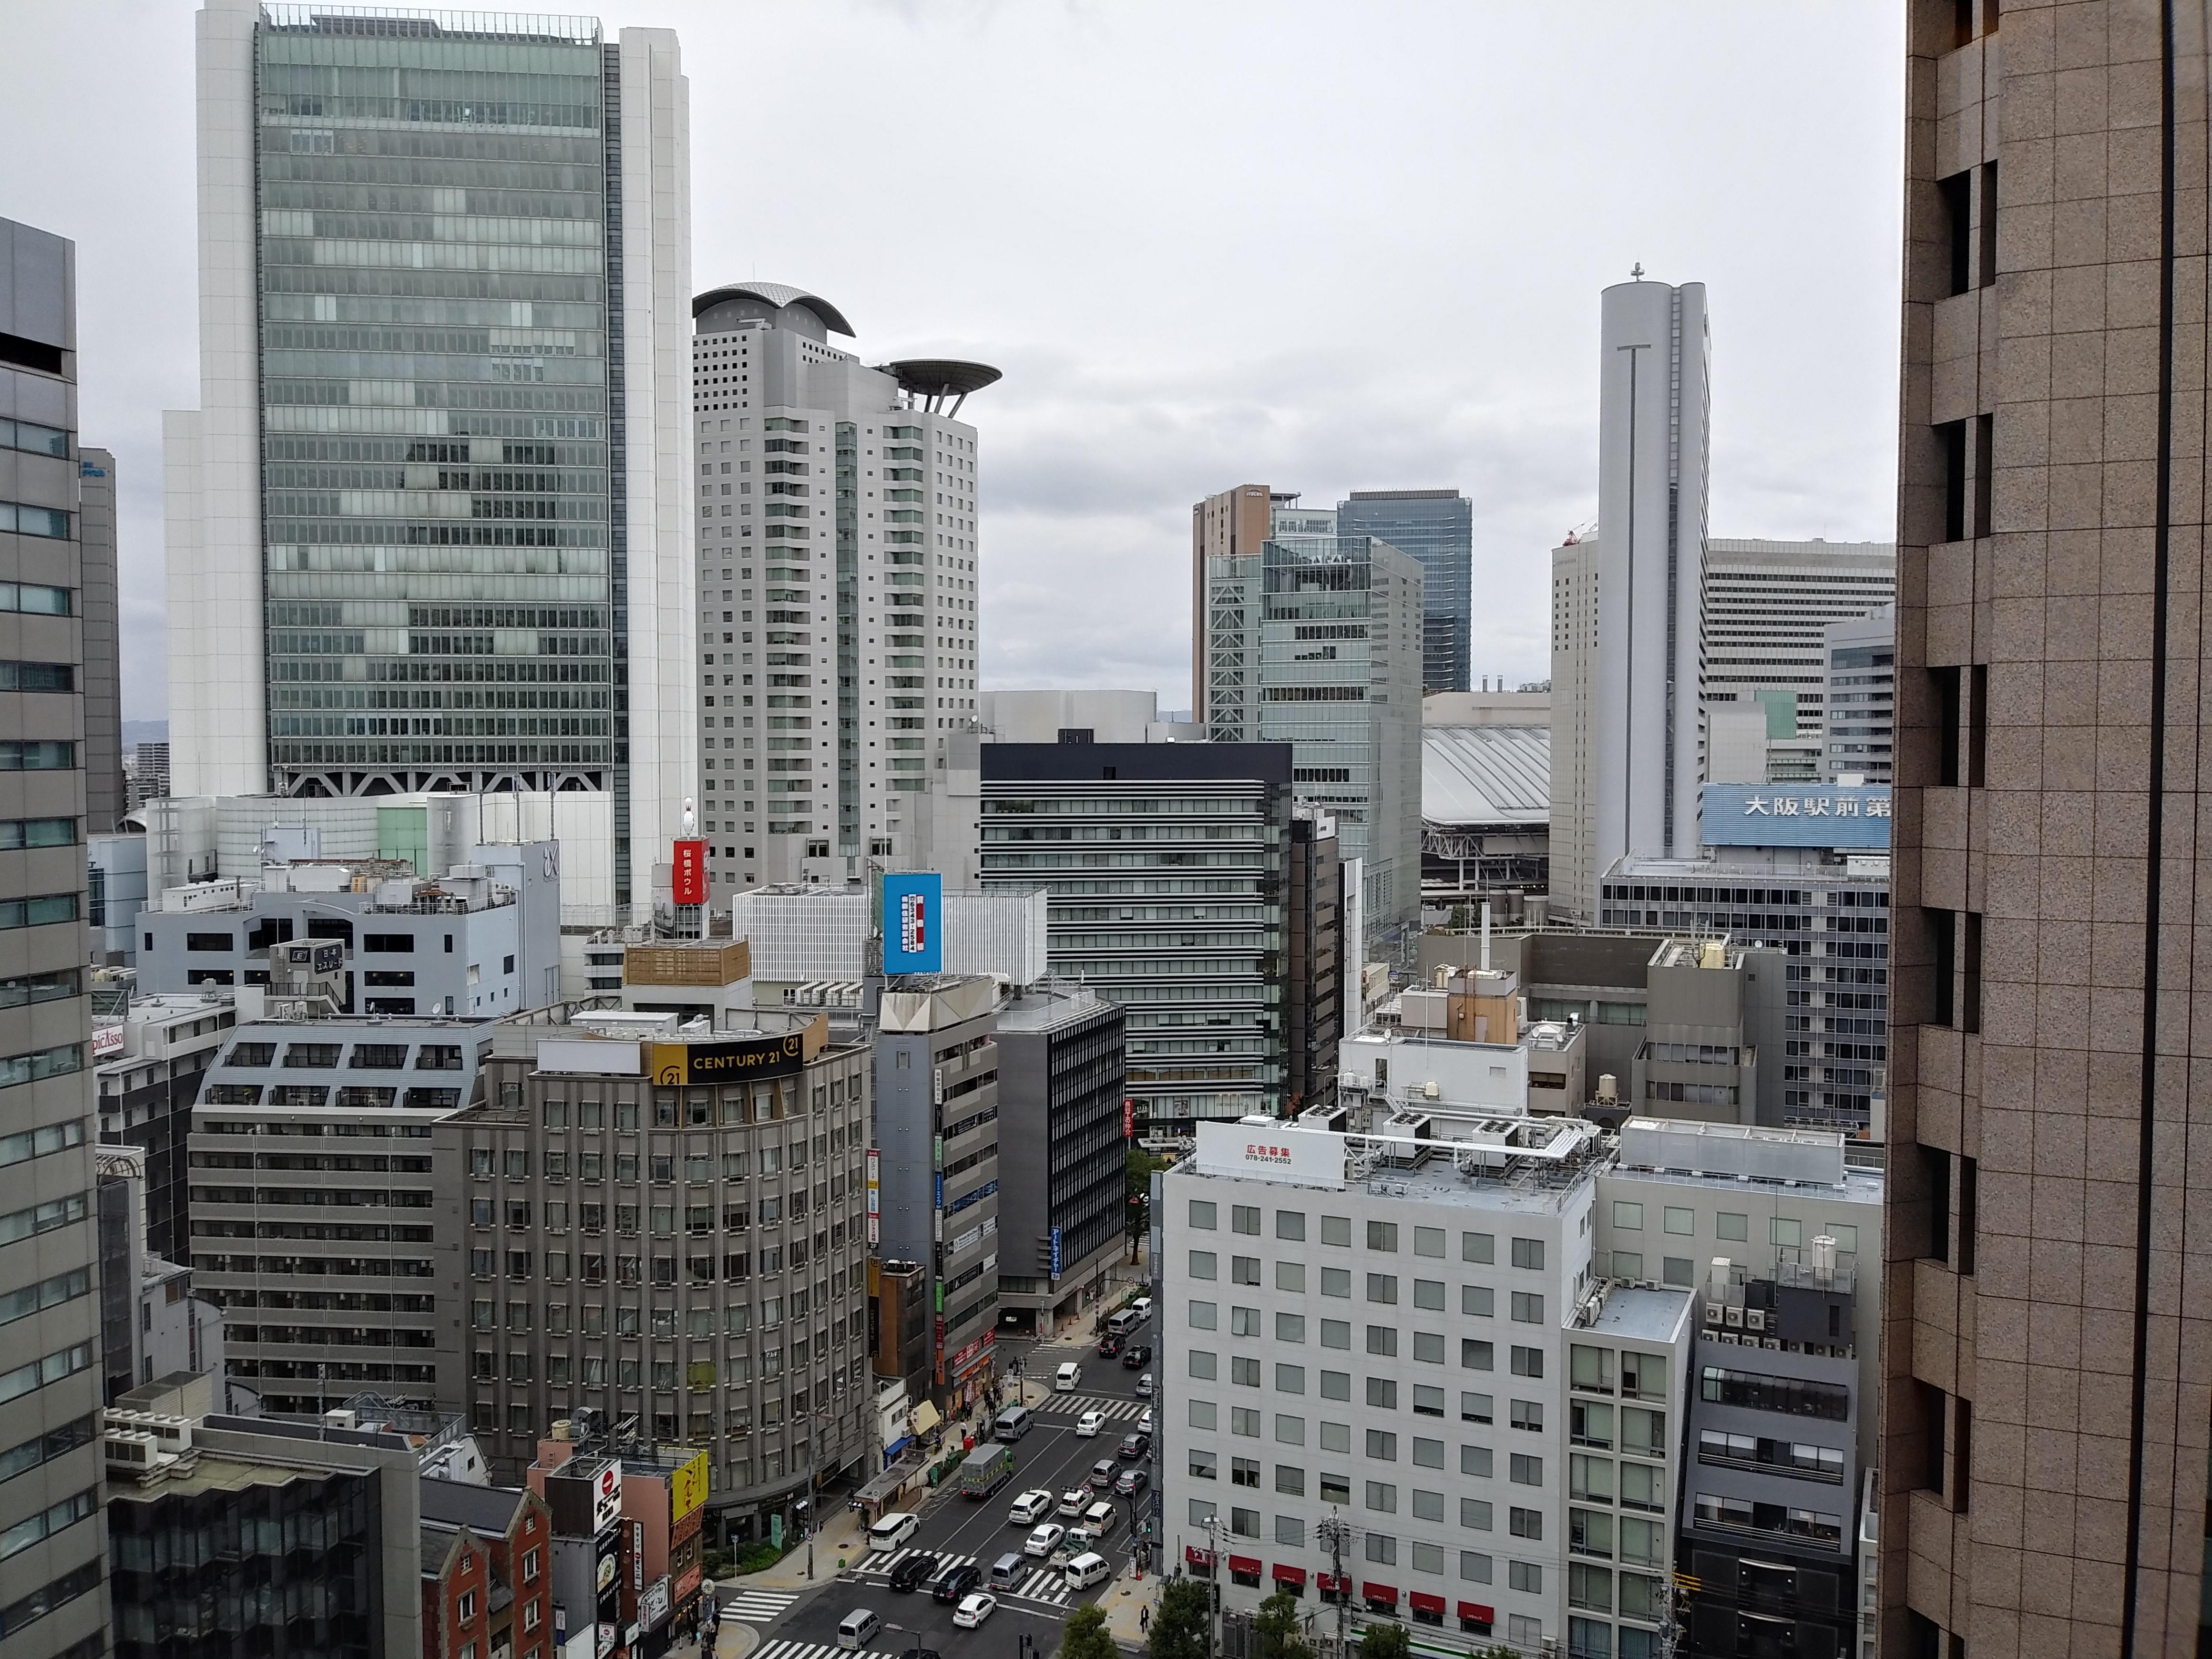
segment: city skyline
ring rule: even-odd
[[[1188,641],[1143,601],[1148,580],[1174,580],[1188,504],[1228,477],[1293,477],[1315,501],[1367,489],[1458,487],[1475,507],[1474,678],[1540,679],[1547,652],[1541,552],[1595,513],[1592,296],[1638,260],[1667,281],[1705,281],[1730,319],[1717,350],[1713,527],[1718,534],[1853,538],[1886,534],[1891,476],[1898,110],[1891,25],[1808,18],[1705,41],[1629,20],[1570,66],[1536,18],[1426,16],[1441,58],[1480,80],[1485,98],[1401,183],[1364,181],[1373,200],[1341,201],[1328,135],[1286,137],[1273,151],[1218,144],[1210,120],[1144,143],[1206,148],[1215,168],[1134,218],[1110,122],[1051,121],[1050,161],[1006,155],[991,123],[1037,126],[1024,98],[974,98],[943,133],[985,216],[915,214],[888,173],[857,164],[899,128],[898,100],[873,94],[916,70],[1004,88],[1007,61],[1066,62],[1079,98],[1109,106],[1139,74],[1190,76],[1244,25],[1242,14],[1170,20],[1181,48],[1163,68],[1149,45],[1167,19],[1003,17],[965,10],[912,20],[861,5],[811,13],[812,41],[848,65],[830,125],[755,97],[695,106],[694,271],[702,283],[754,278],[808,285],[865,317],[872,352],[981,357],[1007,371],[987,416],[994,473],[979,504],[985,547],[1003,538],[984,590],[983,687],[1059,683],[1156,687],[1176,708]],[[158,410],[194,402],[189,8],[105,31],[83,13],[23,25],[26,52],[72,95],[11,101],[0,126],[20,152],[82,147],[117,191],[112,215],[36,177],[18,180],[9,210],[85,242],[88,435],[117,451],[121,480],[127,719],[161,717]],[[1815,120],[1767,126],[1848,137],[1748,157],[1644,81],[1642,61],[1718,85],[1761,52],[1816,56],[1836,70]],[[1129,306],[1228,178],[1275,195],[1316,179],[1333,226],[1291,270],[1250,237],[1189,271],[1177,307]],[[1601,138],[1583,137],[1572,164],[1521,154],[1540,87],[1570,74],[1709,171],[1674,174],[1639,155],[1592,170]],[[1330,53],[1352,51],[1346,121],[1440,107],[1444,80],[1382,101],[1363,45],[1295,10],[1271,29],[1275,80],[1237,94],[1266,103]],[[608,9],[605,23],[672,27],[696,86],[746,76],[747,56],[711,9],[672,3]],[[1000,200],[1034,199],[1023,179],[1050,165],[1088,180],[1116,235],[1054,217],[1015,234]],[[1391,269],[1395,327],[1318,342],[1303,319],[1358,275]],[[1488,252],[1468,227],[1409,219],[1403,193],[1436,188],[1520,222],[1543,258]],[[1770,228],[1768,207],[1820,200],[1822,268],[1808,272]],[[775,130],[799,132],[782,169],[731,168],[727,160]],[[1830,320],[1820,349],[1767,295],[1785,279]],[[170,132],[120,168],[100,166],[103,128]],[[1101,556],[1139,578],[1066,605]],[[888,222],[918,258],[884,259],[868,228]],[[1833,394],[1814,416],[1793,391],[1817,374]],[[1518,57],[1538,71],[1524,89],[1493,67]],[[1559,206],[1562,165],[1577,168],[1576,202]]]

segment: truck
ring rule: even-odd
[[[979,1501],[985,1500],[1012,1480],[1015,1468],[1015,1458],[1012,1446],[995,1442],[978,1443],[960,1466],[961,1490],[966,1498]]]

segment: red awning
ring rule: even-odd
[[[1316,1577],[1317,1589],[1322,1592],[1329,1593],[1341,1592],[1347,1588],[1346,1583],[1328,1572],[1317,1572]]]
[[[1361,1591],[1364,1600],[1388,1603],[1395,1605],[1399,1598],[1399,1592],[1395,1588],[1368,1581],[1362,1583]]]
[[[1272,1569],[1272,1580],[1276,1583],[1303,1587],[1306,1582],[1307,1573],[1303,1568],[1277,1564]]]
[[[1264,1565],[1260,1559],[1232,1554],[1228,1557],[1228,1567],[1231,1572],[1255,1576],[1261,1575]]]
[[[1489,1606],[1463,1601],[1457,1603],[1457,1616],[1462,1619],[1494,1624],[1494,1609]]]
[[[1411,1593],[1409,1599],[1412,1607],[1415,1611],[1433,1613],[1441,1615],[1447,1610],[1446,1598],[1438,1595],[1417,1591]]]
[[[1210,1569],[1214,1565],[1214,1553],[1211,1551],[1193,1546],[1186,1547],[1186,1560],[1192,1565]]]

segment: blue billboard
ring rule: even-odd
[[[1891,790],[1887,785],[1773,784],[1766,785],[1708,784],[1702,787],[1702,841],[1707,846],[1785,847],[1887,852],[1890,844]]]
[[[886,975],[933,974],[943,972],[943,877],[936,872],[885,874],[882,878],[883,970]]]

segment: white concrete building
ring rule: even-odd
[[[1695,845],[1700,777],[1698,735],[1701,597],[1705,560],[1710,343],[1704,285],[1635,282],[1607,288],[1602,296],[1600,416],[1598,637],[1592,715],[1593,879],[1625,854],[1662,855]]]
[[[1755,781],[1814,781],[1830,775],[1825,755],[1830,665],[1826,632],[1833,624],[1854,621],[1890,604],[1895,595],[1896,562],[1893,544],[1716,538],[1708,543],[1705,577],[1701,695],[1708,712],[1753,705],[1765,714],[1766,769]],[[1884,639],[1894,635],[1893,620],[1879,630]]]
[[[931,359],[870,368],[827,339],[854,331],[837,307],[803,289],[748,282],[711,289],[693,300],[698,580],[699,821],[718,895],[766,882],[842,882],[905,854],[930,761],[944,734],[975,723],[980,605],[977,429],[956,417],[966,395],[1000,378],[987,365]]]
[[[1594,1259],[1602,1138],[1594,1124],[1503,1115],[1463,1127],[1471,1138],[1449,1145],[1333,1133],[1265,1121],[1198,1125],[1197,1151],[1162,1177],[1161,1472],[1164,1544],[1186,1570],[1220,1579],[1226,1609],[1247,1613],[1274,1589],[1319,1595],[1322,1626],[1398,1619],[1541,1652],[1559,1650],[1654,1659],[1666,1614],[1680,1443],[1695,1312],[1689,1291],[1602,1283]]]
[[[487,13],[390,14],[209,0],[197,20],[200,407],[165,416],[172,786],[182,796],[365,796],[422,791],[595,793],[611,801],[613,906],[642,913],[697,773],[690,459],[688,88],[672,33],[634,27],[609,39],[594,19]],[[415,74],[442,89],[437,98],[391,99],[391,77]]]

